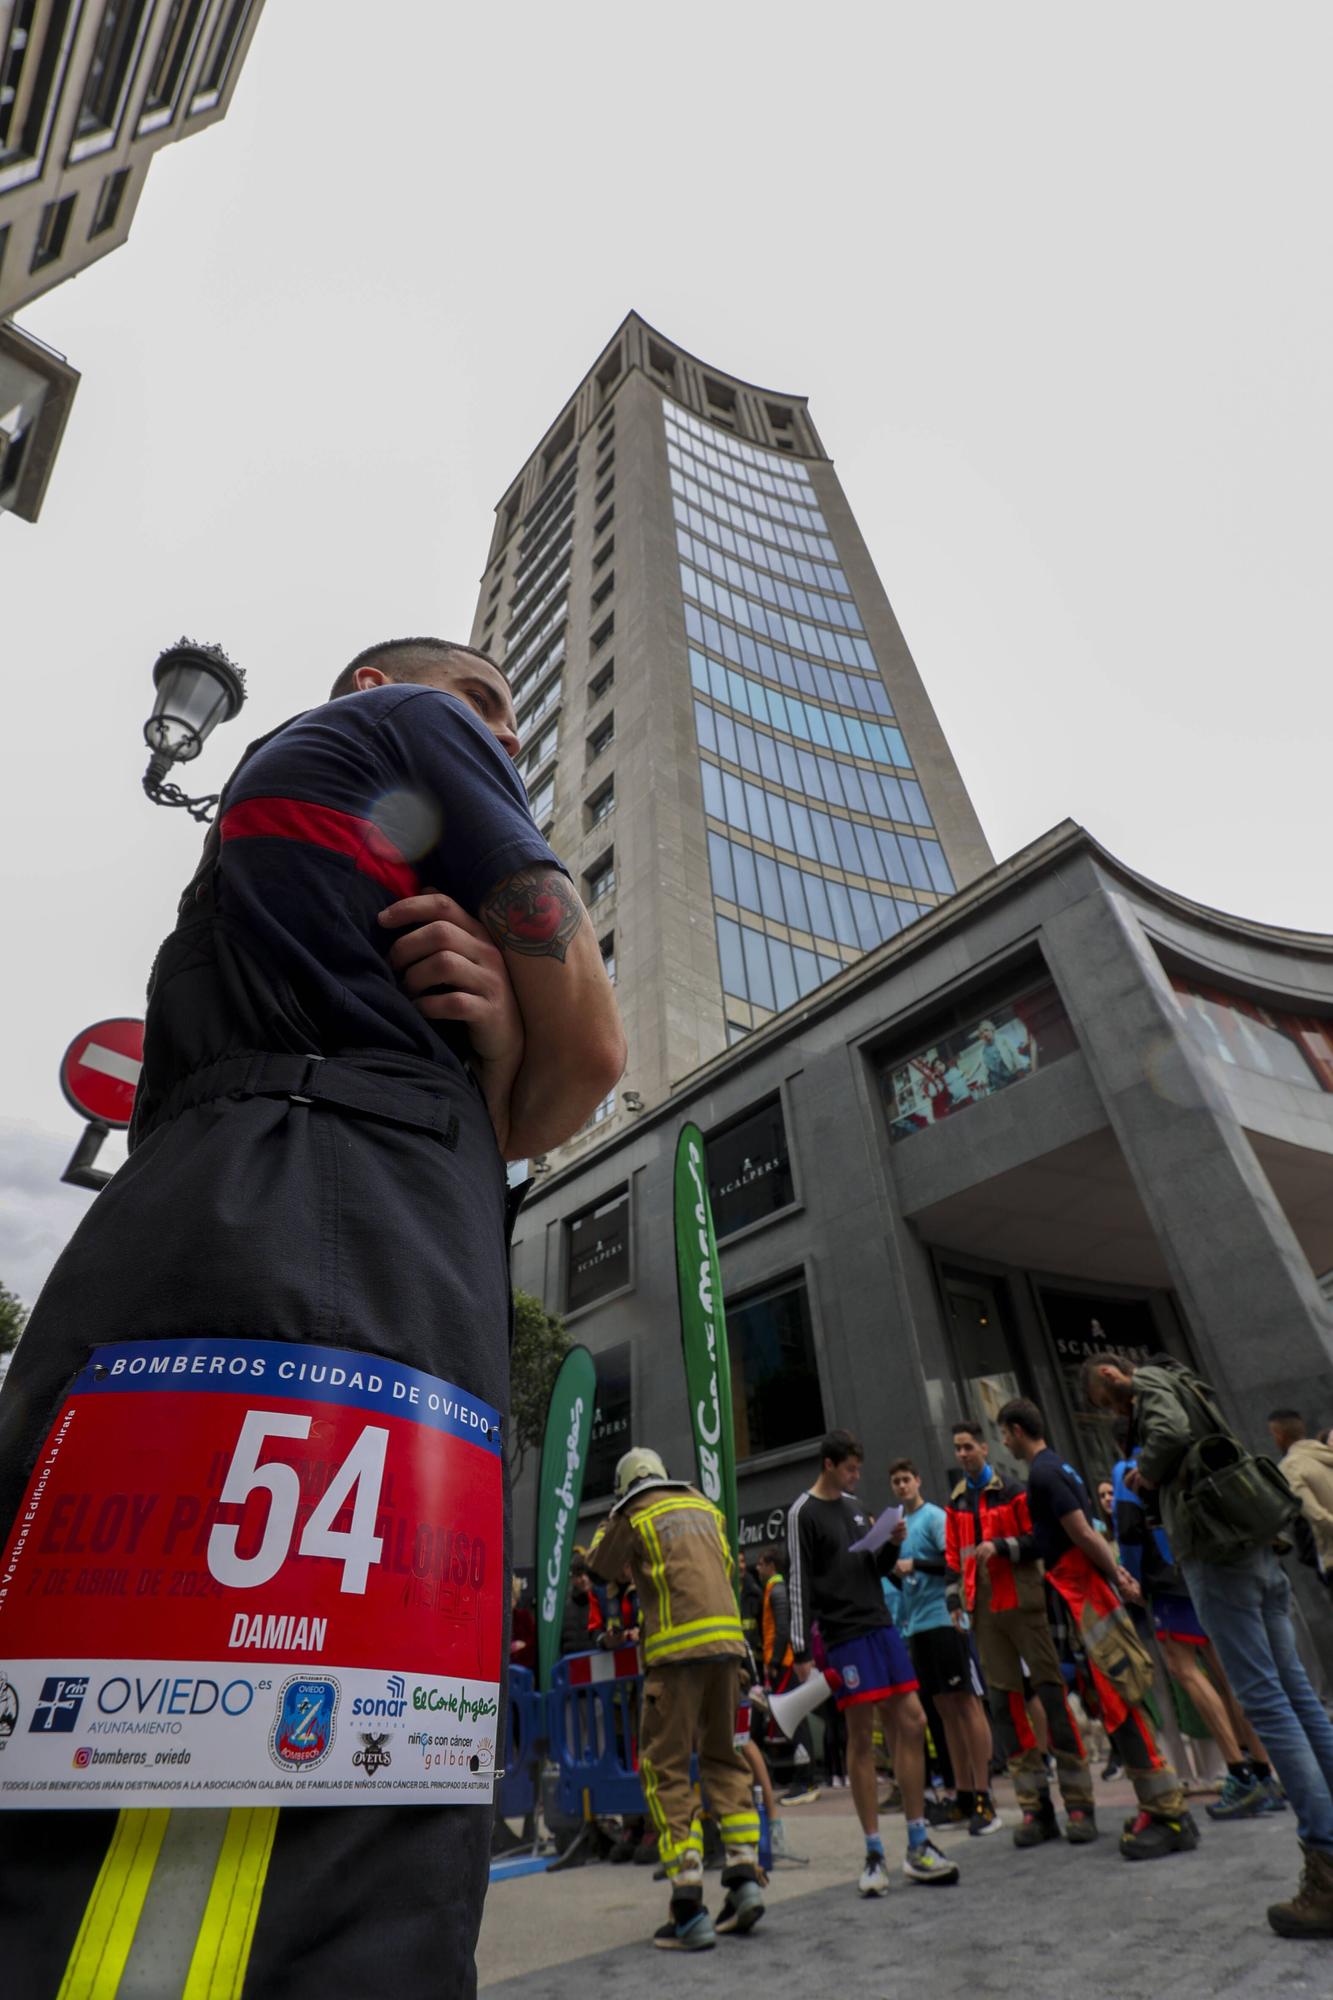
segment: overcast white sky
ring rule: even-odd
[[[145,973],[199,845],[192,822],[149,806],[139,791],[152,659],[179,633],[219,639],[249,672],[251,701],[192,770],[195,789],[216,789],[247,740],[322,695],[335,669],[371,639],[421,629],[466,636],[495,500],[629,307],[714,364],[777,390],[807,393],[999,858],[1070,814],[1134,867],[1186,894],[1249,917],[1333,932],[1329,813],[1333,287],[1328,236],[1333,11],[1326,6],[901,4],[443,7],[430,0],[269,0],[229,118],[155,161],[128,246],[18,316],[82,370],[83,380],[40,524],[0,519],[0,650],[5,698],[0,839],[5,974],[0,1109],[0,1277],[30,1299],[90,1197],[56,1185],[79,1128],[57,1090],[57,1062],[72,1033],[102,1015],[141,1012]]]

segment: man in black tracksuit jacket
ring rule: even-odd
[[[0,1399],[0,1533],[8,1534],[44,1437],[93,1346],[190,1338],[335,1347],[438,1378],[502,1414],[508,1410],[506,1154],[520,1158],[569,1136],[619,1075],[624,1049],[613,997],[581,903],[533,822],[512,760],[519,747],[508,685],[491,662],[467,649],[425,639],[371,648],[337,678],[332,699],[252,747],[223,794],[217,823],[154,971],[130,1160],[91,1207],[39,1298]],[[473,1952],[487,1878],[490,1802],[220,1810],[0,1811],[0,1954],[6,1990],[30,2000],[127,1988],[173,1994],[227,1971],[226,1993],[247,2000],[325,2000],[332,1994],[465,2000],[476,1991]],[[497,1504],[477,1655],[502,1660],[509,1562],[507,1484]],[[222,1591],[225,1618],[254,1609],[254,1592]],[[97,1662],[99,1605],[85,1611],[86,1655]],[[276,1638],[274,1668],[312,1669]],[[392,1744],[393,1780],[409,1766],[406,1732]],[[56,1717],[34,1697],[31,1728]]]

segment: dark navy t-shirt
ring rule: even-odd
[[[1040,1555],[1048,1565],[1053,1564],[1074,1545],[1059,1524],[1063,1517],[1074,1511],[1082,1511],[1091,1523],[1087,1488],[1078,1472],[1048,1447],[1036,1454],[1030,1463],[1027,1496],[1034,1537]]]
[[[412,684],[393,684],[341,698],[298,717],[244,761],[222,796],[217,904],[219,918],[239,925],[265,962],[284,977],[316,1031],[322,1055],[376,1047],[447,1060],[446,1050],[466,1045],[458,1030],[426,1021],[403,991],[386,959],[399,932],[378,925],[378,911],[421,888],[447,892],[475,917],[487,892],[528,864],[562,867],[532,821],[524,788],[513,762],[467,704],[439,690]]]

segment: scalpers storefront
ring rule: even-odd
[[[1080,1407],[1075,1381],[1084,1356],[1103,1347],[1192,1359],[1213,1381],[1248,1440],[1263,1445],[1266,1410],[1288,1403],[1333,1422],[1333,1326],[1317,1277],[1333,1268],[1333,938],[1283,931],[1197,907],[1127,870],[1067,822],[693,1074],[631,1129],[536,1187],[515,1231],[514,1280],[562,1312],[597,1361],[600,1422],[663,1452],[672,1471],[695,1476],[677,1326],[671,1174],[677,1133],[688,1119],[703,1131],[729,1332],[743,1546],[778,1538],[784,1506],[815,1475],[817,1438],[834,1423],[856,1428],[867,1443],[866,1497],[883,1502],[891,1457],[914,1456],[936,1496],[951,1478],[950,1426],[965,1413],[986,1423],[1000,1457],[996,1412],[1011,1393],[1035,1395],[1055,1441],[1094,1480],[1111,1460],[1109,1433]]]

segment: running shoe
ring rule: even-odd
[[[978,1800],[974,1808],[968,1823],[968,1834],[974,1837],[982,1837],[1001,1831],[1005,1822],[992,1803]]]
[[[1215,1821],[1225,1821],[1256,1817],[1265,1809],[1266,1790],[1259,1780],[1254,1778],[1243,1780],[1228,1772],[1218,1799],[1207,1804],[1205,1809],[1209,1818]]]
[[[1174,1818],[1159,1817],[1141,1811],[1120,1839],[1120,1851],[1127,1860],[1158,1860],[1176,1852],[1192,1851],[1199,1845],[1198,1829],[1192,1815],[1187,1811]]]
[[[764,1914],[765,1904],[758,1884],[752,1881],[739,1883],[729,1890],[715,1923],[716,1933],[726,1935],[742,1935],[751,1931]]]
[[[941,1885],[954,1884],[960,1880],[960,1873],[956,1864],[946,1858],[933,1842],[928,1841],[908,1848],[902,1867],[903,1874],[910,1881]]]
[[[864,1897],[881,1896],[889,1893],[890,1881],[884,1855],[879,1852],[867,1852],[864,1867],[858,1882],[859,1893]]]
[[[654,1933],[653,1943],[658,1948],[666,1950],[699,1951],[714,1948],[716,1941],[716,1931],[707,1910],[701,1910],[683,1924],[670,1919]]]
[[[1286,1798],[1280,1783],[1275,1775],[1271,1775],[1265,1779],[1260,1781],[1264,1791],[1264,1797],[1259,1810],[1263,1814],[1273,1814],[1285,1812],[1287,1808]]]
[[[966,1825],[969,1817],[954,1798],[938,1799],[927,1798],[924,1803],[924,1815],[929,1825],[941,1827]]]
[[[820,1788],[812,1783],[797,1780],[788,1790],[779,1795],[778,1803],[783,1806],[798,1806],[814,1802],[820,1797]]]
[[[1109,1782],[1122,1774],[1122,1766],[1118,1757],[1112,1751],[1102,1771],[1101,1775],[1103,1782]]]

